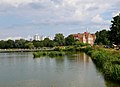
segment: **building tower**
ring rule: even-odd
[[[40,41],[40,37],[37,33],[35,36],[34,34],[34,40],[36,41]]]

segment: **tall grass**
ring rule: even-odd
[[[43,52],[42,51],[40,52],[34,52],[33,54],[34,58],[41,57],[42,56],[46,56],[55,57],[60,56],[64,56],[65,54],[66,53],[57,51],[53,51],[45,52],[47,51]]]
[[[96,65],[102,72],[105,78],[108,80],[118,81],[119,83],[120,79],[120,53],[116,51],[107,50],[99,48],[92,48],[88,47],[81,50],[85,52],[89,55],[90,55],[93,61]]]

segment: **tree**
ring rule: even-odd
[[[15,47],[18,48],[25,48],[25,46],[26,40],[22,39],[18,40],[15,40]]]
[[[25,44],[25,48],[33,49],[34,47],[33,43],[32,42],[28,42],[26,43]]]
[[[110,22],[112,22],[110,29],[111,30],[110,33],[110,38],[111,42],[117,45],[120,45],[120,14],[118,15],[112,18],[114,19]]]
[[[63,35],[64,34],[59,33],[55,35],[54,40],[56,45],[59,46],[63,46],[65,43],[65,39]]]
[[[50,47],[54,47],[55,45],[54,41],[50,40],[47,46]]]
[[[50,38],[45,38],[43,41],[44,48],[45,47],[51,47],[55,46],[54,43],[55,42],[49,39]]]
[[[0,48],[3,49],[5,48],[5,41],[1,40],[0,43]]]
[[[43,41],[33,41],[33,45],[37,48],[44,47]]]
[[[14,48],[14,41],[12,40],[8,40],[7,43],[7,47],[10,48]]]
[[[74,45],[76,41],[73,35],[69,35],[69,36],[65,38],[65,45]]]
[[[95,43],[100,44],[98,45],[102,44],[105,45],[109,45],[110,44],[109,35],[109,31],[108,31],[104,29],[104,30],[99,31],[98,33],[98,31],[94,34],[96,34],[96,38]]]

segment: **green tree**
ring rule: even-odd
[[[55,35],[54,40],[56,45],[59,46],[63,46],[65,43],[65,39],[63,35],[64,34],[59,33]]]
[[[98,31],[94,34],[96,34],[96,38],[95,43],[100,44],[98,45],[102,44],[105,45],[109,45],[110,44],[109,35],[109,31],[108,31],[104,29],[104,30],[99,31],[98,33]]]
[[[3,49],[5,48],[5,41],[1,40],[0,43],[0,48]]]
[[[43,47],[44,46],[43,41],[33,41],[33,45],[37,48]]]
[[[120,45],[120,14],[118,15],[112,18],[114,19],[110,22],[112,22],[110,29],[111,30],[110,33],[110,38],[111,42],[117,45]]]
[[[54,41],[50,40],[47,46],[50,47],[54,47],[55,45]]]
[[[43,41],[44,48],[45,47],[51,47],[55,46],[54,43],[55,42],[49,39],[50,38],[45,38]]]
[[[32,42],[28,42],[26,43],[25,44],[25,48],[33,49],[34,47],[33,43]]]
[[[74,45],[76,41],[73,35],[69,35],[69,36],[65,38],[65,45]]]
[[[15,40],[15,47],[18,48],[25,48],[25,46],[26,40],[22,39],[18,40]]]
[[[7,43],[7,48],[14,48],[15,46],[14,47],[15,44],[13,40],[8,40]]]

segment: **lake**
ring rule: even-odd
[[[105,81],[103,76],[102,75],[96,68],[90,57],[88,56],[84,53],[77,53],[64,56],[65,57],[57,58],[44,57],[38,58],[33,58],[32,52],[15,52],[13,53],[0,53],[0,87],[120,87],[120,85],[110,82]]]

